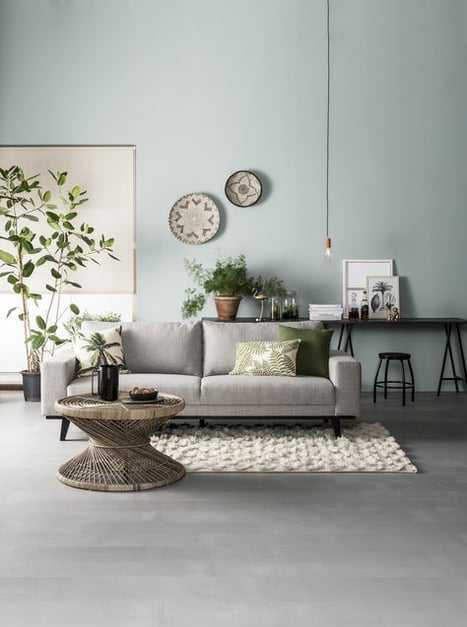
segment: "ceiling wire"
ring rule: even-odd
[[[327,96],[326,119],[326,238],[329,238],[329,147],[330,143],[329,139],[330,133],[329,134],[330,108],[330,1],[327,0],[327,78]]]

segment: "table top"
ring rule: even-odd
[[[128,392],[120,392],[118,401],[102,401],[97,395],[86,394],[71,396],[59,399],[55,403],[55,409],[61,415],[72,418],[107,420],[147,420],[172,416],[182,411],[185,406],[185,401],[178,396],[160,393],[156,402],[140,403],[131,402]]]
[[[382,324],[391,326],[402,323],[407,324],[424,324],[428,325],[451,324],[463,324],[467,323],[467,319],[454,317],[406,317],[402,316],[399,321],[389,321],[385,318],[364,320],[358,319],[352,319],[346,318],[335,320],[331,320],[325,319],[320,321],[326,324],[342,325],[346,324],[359,325],[373,325]],[[203,320],[232,323],[233,322],[256,322],[256,318],[237,318],[231,321],[222,321],[214,317],[204,317]],[[261,321],[265,323],[272,322],[284,324],[292,322],[298,322],[309,321],[309,318],[297,318],[293,319],[283,319],[277,320],[265,319]]]

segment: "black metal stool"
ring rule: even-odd
[[[394,352],[382,352],[378,354],[380,361],[376,372],[373,389],[373,402],[376,403],[376,395],[377,387],[384,389],[384,398],[387,399],[387,389],[402,389],[402,405],[405,405],[406,395],[406,389],[411,389],[411,401],[414,401],[415,384],[413,372],[410,359],[411,357],[410,353]],[[402,380],[388,380],[389,363],[393,360],[399,361],[401,365],[402,376]],[[384,380],[377,380],[383,361],[386,361],[384,376]],[[407,362],[411,379],[407,382],[405,370],[405,362]]]

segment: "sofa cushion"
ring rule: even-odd
[[[198,320],[197,322],[138,322],[122,323],[123,330],[122,335],[127,365],[130,371],[134,372],[151,373],[179,374],[198,376],[202,375],[202,347],[201,324]]]
[[[237,343],[256,340],[277,341],[279,322],[221,322],[204,320],[202,324],[204,349],[204,376],[227,374],[233,369],[235,361]],[[319,321],[288,321],[285,325],[297,328],[312,328],[323,329],[323,324]]]
[[[284,340],[301,339],[297,355],[296,366],[296,374],[301,375],[329,377],[329,365],[330,343],[333,332],[333,329],[318,330],[320,329],[301,329],[288,327],[284,325],[279,325],[279,339]]]
[[[332,406],[335,402],[335,388],[329,380],[324,378],[299,376],[293,377],[270,376],[266,377],[254,377],[242,375],[233,377],[229,375],[218,375],[203,378],[201,382],[201,404],[206,405],[232,405],[232,411],[235,412],[235,406],[258,405],[276,406],[315,405],[328,405]]]
[[[121,326],[114,327],[91,332],[85,332],[81,331],[76,337],[73,344],[76,360],[76,372],[77,376],[90,376],[95,368],[102,364],[110,364],[117,365],[126,370],[125,357],[122,342]]]
[[[300,340],[291,340],[289,341],[261,341],[241,342],[237,344],[235,364],[233,370],[228,373],[231,375],[268,376],[296,376],[296,358]]]
[[[187,405],[192,404],[197,405],[200,401],[200,391],[201,379],[197,376],[166,374],[144,373],[132,373],[119,376],[119,391],[130,391],[134,386],[147,387],[153,387],[162,393],[172,394],[183,397]],[[78,394],[86,394],[91,393],[91,383],[89,378],[84,379],[80,378],[74,380],[67,386],[67,395]]]

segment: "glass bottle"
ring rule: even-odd
[[[276,296],[271,296],[270,299],[271,316],[271,320],[280,320],[281,316],[281,306],[280,299]]]
[[[365,290],[364,289],[361,303],[360,312],[360,316],[361,320],[368,320],[369,314],[369,307],[367,295],[367,291]]]
[[[349,319],[359,319],[359,309],[357,301],[357,294],[354,290],[351,294],[351,298],[349,306],[349,313],[348,315]]]

